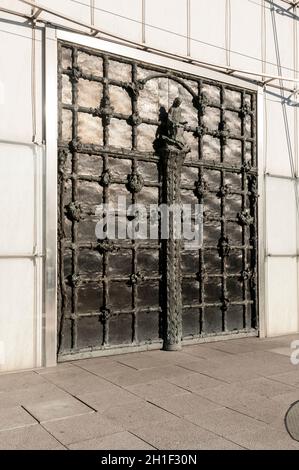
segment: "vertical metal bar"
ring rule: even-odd
[[[132,311],[133,309],[132,318],[132,342],[138,342],[137,319],[137,310],[136,312],[137,306],[137,283],[132,281]],[[138,246],[136,240],[132,239],[132,272],[133,276],[137,276],[137,252]],[[137,171],[137,165],[136,160],[132,160],[132,174],[135,174]],[[132,205],[136,204],[136,197],[135,192],[132,192]],[[132,141],[134,141],[134,132],[132,135]]]
[[[59,203],[58,212],[58,255],[57,260],[59,268],[58,273],[58,280],[59,286],[57,303],[58,303],[59,326],[58,335],[58,353],[63,345],[65,320],[67,301],[67,296],[64,270],[65,236],[65,228],[64,207],[65,203],[64,198],[64,191],[66,178],[65,177],[65,169],[66,157],[68,153],[66,150],[60,150],[58,154],[58,183],[59,181],[58,192]],[[58,78],[58,142],[62,142],[62,77],[61,73],[62,65],[62,47],[58,43],[58,71],[59,69]]]
[[[299,167],[299,135],[298,128],[299,124],[298,113],[298,101],[299,95],[297,89],[294,95],[294,100],[297,105],[294,106],[294,146],[295,168],[295,174],[296,178],[298,177]],[[294,19],[293,17],[294,41],[294,46],[293,44],[294,52],[294,79],[296,80],[298,77],[298,40],[298,20],[297,22],[298,14],[298,2],[296,2],[293,7]],[[297,266],[297,312],[298,310],[297,319],[297,331],[299,331],[299,218],[296,216],[296,234],[297,246],[296,244],[297,252],[296,262]],[[296,82],[294,84],[294,88],[298,89]],[[299,185],[298,180],[293,184]],[[296,191],[295,194],[296,197]]]
[[[34,253],[36,255],[43,252],[42,240],[43,220],[43,177],[44,155],[44,147],[40,147],[35,145],[33,150],[34,160]],[[35,344],[34,351],[34,363],[36,367],[42,366],[42,352],[43,340],[42,335],[43,327],[42,323],[43,301],[43,257],[39,256],[33,256],[34,270],[34,310],[35,332],[35,336],[34,340]]]
[[[243,224],[242,229],[242,244],[244,247],[242,251],[242,267],[244,273],[247,268],[247,243],[246,236],[247,226]],[[247,178],[246,173],[242,170],[242,179],[241,183],[242,187],[242,212],[244,213],[247,207],[246,200],[248,195],[247,192]],[[242,139],[241,144],[241,159],[243,166],[246,162],[245,141],[246,140]],[[246,302],[243,307],[243,328],[247,328],[247,314],[248,306]],[[245,278],[242,281],[242,289],[243,301],[247,301],[247,290],[246,285],[248,282]],[[243,112],[241,119],[241,136],[245,137],[245,117]],[[241,94],[241,109],[244,109],[245,103],[245,91],[243,90]]]
[[[222,330],[225,331],[227,330],[227,299],[228,301],[226,282],[226,257],[224,253],[222,253],[221,260],[222,282],[222,305],[221,309],[222,313]],[[225,210],[225,195],[221,193],[220,205],[221,227],[221,237],[223,242],[226,238],[227,234],[226,235]],[[225,98],[225,89],[223,85],[221,85],[220,90],[220,121],[222,128],[225,121],[225,106],[224,102]],[[224,161],[224,150],[225,146],[224,141],[220,136],[220,162],[223,163]],[[221,187],[225,187],[225,171],[223,168],[221,171]]]
[[[182,329],[182,321],[181,266],[181,260],[182,242],[181,237],[176,237],[176,223],[178,222],[174,213],[170,213],[169,220],[169,228],[168,239],[164,240],[165,254],[165,304],[166,326],[164,341],[164,349],[170,351],[181,349]],[[174,206],[179,207],[181,202],[180,186],[181,170],[186,153],[182,151],[166,148],[161,152],[161,156],[164,166],[164,203],[170,208]]]
[[[200,284],[199,289],[199,301],[201,305],[199,317],[199,332],[201,335],[204,330],[205,326],[205,318],[204,295],[204,291],[205,287],[204,285],[205,281],[204,270],[205,269],[204,262],[204,245],[203,242],[201,248],[199,251],[199,280]],[[198,153],[199,161],[203,161],[203,137],[201,133],[199,133],[198,140]],[[203,115],[199,106],[198,113],[198,123],[200,129],[203,125]],[[204,173],[203,167],[200,167],[198,171],[198,177],[201,184],[203,183]],[[202,81],[200,80],[198,83],[198,98],[202,97],[203,91]],[[203,204],[205,202],[201,195],[199,203]]]
[[[95,20],[95,0],[90,0],[90,21],[92,26],[94,26]],[[94,30],[91,30],[91,34],[93,31]]]
[[[133,94],[131,99],[132,109],[132,117],[134,117],[133,122],[131,122],[132,132],[132,149],[135,150],[137,149],[137,137],[138,139],[137,132],[137,124],[136,120],[138,117],[138,113],[137,98],[136,94]],[[135,62],[133,65],[132,63],[132,82],[135,86],[137,90],[138,84],[137,64],[136,66]]]
[[[78,286],[76,280],[72,284],[72,315],[73,313],[72,322],[72,348],[76,349],[78,345]],[[76,79],[72,81],[72,102],[73,106],[72,129],[72,140],[77,143],[78,140],[78,113],[77,109],[78,103],[78,82]],[[79,273],[78,264],[78,229],[79,221],[74,219],[72,221],[72,242],[73,246],[72,255],[72,271],[77,277]],[[72,201],[76,203],[78,195],[78,185],[76,176],[78,172],[78,156],[77,149],[74,149],[72,156],[72,172],[75,177],[72,180]],[[77,71],[78,65],[78,49],[74,46],[72,49],[72,69]]]
[[[190,56],[191,54],[191,0],[186,0],[187,4],[186,6],[187,8],[187,56]]]
[[[230,67],[231,45],[231,4],[230,0],[225,0],[225,39],[226,59],[226,64],[228,68]]]
[[[146,18],[146,0],[142,0],[142,43],[145,44],[146,40],[145,24]]]
[[[45,249],[46,253],[45,274],[45,307],[44,330],[44,342],[45,346],[44,353],[44,365],[49,366],[56,364],[57,336],[57,238],[57,43],[55,30],[46,27],[44,33],[45,53],[46,87],[45,91],[46,127],[46,143],[45,182]]]
[[[103,317],[102,321],[103,327],[103,344],[108,345],[110,340],[109,336],[110,322],[110,311],[109,306],[110,302],[109,291],[109,250],[104,250],[102,254],[102,268],[103,280],[102,284],[103,292],[103,300],[102,313]],[[103,58],[103,76],[105,81],[103,87],[103,98],[104,106],[107,110],[110,106],[110,93],[108,81],[109,75],[109,58],[105,55]],[[108,115],[104,114],[102,119],[103,133],[103,145],[105,149],[109,146],[109,124],[110,120]],[[105,204],[109,204],[109,188],[106,184],[103,188],[103,200]],[[103,172],[108,171],[108,161],[109,157],[105,154],[103,158]]]
[[[34,282],[34,297],[33,301],[34,307],[35,333],[34,331],[34,363],[36,366],[40,366],[42,361],[42,352],[41,348],[42,344],[41,338],[42,334],[42,309],[40,303],[40,292],[39,285],[41,277],[41,259],[33,256]],[[38,151],[39,149],[37,145],[35,145],[33,150],[34,166],[34,232],[33,251],[36,253],[40,252],[40,242],[38,234],[39,228],[42,224],[39,215],[39,209],[41,201],[39,199],[39,180],[42,174],[40,164],[43,154]],[[32,142],[37,143],[37,131],[36,108],[36,38],[35,19],[32,22],[32,38],[31,61],[31,82],[32,124]],[[31,14],[34,15],[36,9],[32,6],[31,10]]]
[[[107,148],[109,145],[109,126],[110,118],[109,120],[108,110],[110,107],[109,82],[108,84],[109,72],[109,60],[106,54],[103,57],[103,75],[105,79],[103,85],[103,101],[105,112],[102,118],[103,134],[103,140],[104,148]]]
[[[109,276],[108,278],[109,272],[109,255],[108,251],[104,250],[102,254],[102,274],[103,282],[102,280],[103,296],[103,309],[102,314],[107,311],[108,315],[103,315],[103,344],[108,346],[109,342],[109,325],[110,321],[109,314]],[[106,184],[103,188],[103,202],[108,205],[109,202],[109,189]],[[108,170],[108,156],[104,154],[103,161],[103,170],[104,172]],[[104,77],[106,77],[105,72],[108,69],[104,69]]]
[[[253,248],[251,256],[253,267],[253,277],[251,281],[252,296],[254,301],[252,315],[252,327],[257,329],[259,320],[258,299],[258,289],[259,291],[258,282],[259,275],[258,264],[258,257],[259,253],[258,240],[258,215],[257,202],[252,206],[253,218],[253,224],[250,226]],[[252,106],[253,114],[251,130],[253,141],[254,142],[251,149],[252,151],[252,157],[253,163],[256,168],[257,164],[256,137],[257,133],[256,126],[257,102],[257,98],[254,93],[252,96]]]
[[[264,75],[266,72],[266,11],[265,0],[262,0],[261,5],[261,49],[262,69],[262,80],[264,80],[265,79]]]

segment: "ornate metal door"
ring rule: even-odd
[[[59,80],[58,179],[59,203],[58,261],[59,267],[58,290],[59,356],[61,360],[128,348],[145,347],[159,347],[174,342],[179,348],[181,340],[233,333],[257,333],[257,223],[256,106],[256,97],[253,92],[141,63],[67,43],[60,43],[58,71]],[[157,204],[174,199],[183,203],[202,203],[204,212],[203,245],[199,250],[184,249],[183,245],[164,244],[160,239],[134,240],[98,240],[95,233],[97,207],[102,203],[116,203],[120,194],[128,203]],[[170,106],[176,97],[180,97],[182,113],[185,121],[184,136],[188,149],[177,166],[172,157],[180,158],[181,149],[174,152],[159,148],[159,137]]]

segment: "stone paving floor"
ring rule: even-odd
[[[150,351],[103,358],[86,359],[58,365],[57,367],[0,375],[0,449],[299,449],[299,443],[290,438],[284,426],[284,416],[291,403],[299,400],[299,367],[290,363],[290,342],[299,335],[268,339],[246,338],[183,347],[181,352]]]

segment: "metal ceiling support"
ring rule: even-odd
[[[295,7],[299,4],[299,1],[296,1],[292,2],[285,2],[287,3],[291,6],[288,8],[287,7],[287,11],[288,11]],[[281,0],[283,1],[285,0]]]
[[[42,12],[43,11],[42,8],[38,8],[36,12],[31,16],[32,21],[36,20],[38,17]]]

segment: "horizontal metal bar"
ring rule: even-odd
[[[58,355],[58,362],[64,362],[76,359],[79,359],[103,356],[122,354],[128,353],[145,351],[150,350],[161,349],[162,345],[162,340],[155,340],[150,343],[144,344],[126,344],[122,346],[104,346],[100,348],[87,348],[83,350],[77,351],[68,351]]]
[[[204,336],[196,335],[198,336],[183,338],[182,343],[183,346],[205,343],[228,340],[240,338],[251,337],[258,337],[258,330],[252,329],[247,331],[242,330],[234,332],[225,332],[212,334],[208,334]]]
[[[137,307],[134,309],[123,309],[113,310],[113,313],[111,314],[111,318],[116,317],[122,315],[130,315],[144,313],[148,313],[152,312],[157,313],[161,313],[162,309],[158,306],[153,306],[155,307]],[[84,313],[70,313],[65,315],[65,319],[71,319],[71,320],[83,318],[98,317],[102,314],[101,313],[98,309],[97,311],[92,311]]]
[[[43,258],[47,255],[39,253],[38,253],[11,253],[7,254],[0,254],[0,259],[22,259],[26,258],[30,259]]]
[[[220,302],[209,302],[197,303],[193,302],[192,304],[183,304],[182,308],[185,309],[199,308],[212,307],[219,307],[219,308],[223,307],[223,302],[219,301]],[[251,305],[255,304],[253,300],[246,300],[240,301],[242,300],[238,301],[230,301],[229,304],[231,306],[237,305],[238,306]]]
[[[26,14],[11,10],[6,8],[0,7],[0,11],[4,13],[13,15],[30,20],[31,19],[31,15],[26,15]]]
[[[0,144],[10,145],[14,145],[27,146],[33,148],[38,146],[39,147],[44,147],[45,145],[45,144],[37,142],[33,142],[19,141],[14,140],[0,139]]]
[[[297,254],[279,254],[270,253],[266,254],[267,257],[271,257],[284,258],[295,258],[299,257],[299,253]]]
[[[128,282],[130,279],[130,275],[126,276],[115,277],[101,276],[95,276],[92,278],[86,277],[82,277],[85,275],[81,275],[80,278],[80,283],[72,288],[76,288],[81,287],[83,286],[90,283],[95,284],[102,283],[103,281],[116,282]],[[157,281],[161,280],[162,275],[152,276],[148,276],[144,275],[144,277],[138,282],[141,284],[146,281]]]

